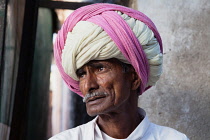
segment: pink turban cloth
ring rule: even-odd
[[[142,22],[150,28],[153,32],[160,46],[161,54],[163,51],[161,38],[154,24],[147,16],[140,12],[120,5],[111,4],[97,3],[99,4],[94,4],[82,7],[76,10],[67,18],[62,27],[58,33],[56,41],[54,45],[54,55],[57,66],[60,72],[63,79],[69,88],[71,90],[81,96],[83,96],[79,88],[79,82],[73,79],[67,74],[66,74],[62,65],[62,51],[64,48],[68,32],[71,32],[76,24],[80,21],[88,21],[93,23],[101,27],[110,37],[115,43],[124,56],[130,63],[134,68],[141,80],[140,90],[139,93],[141,94],[151,86],[146,87],[148,81],[149,75],[149,70],[148,61],[140,43],[131,29],[127,23],[123,19],[120,15],[114,11],[119,11],[125,14]]]

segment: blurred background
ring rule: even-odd
[[[68,89],[62,79],[55,64],[53,56],[53,43],[56,37],[57,33],[65,19],[71,12],[79,7],[95,3],[113,3],[123,5],[141,11],[151,18],[157,27],[162,37],[164,50],[164,57],[163,74],[158,83],[139,97],[139,106],[145,109],[151,121],[157,124],[172,127],[186,134],[192,140],[206,140],[210,139],[210,37],[210,0],[193,0],[189,1],[181,0],[161,0],[157,1],[151,0],[49,0],[0,0],[0,140],[46,140],[50,137],[60,132],[87,122],[92,119],[86,113],[85,105],[82,102],[82,98]]]

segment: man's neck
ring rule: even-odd
[[[135,129],[139,124],[142,120],[143,119],[138,112],[138,108],[137,107],[135,108],[129,109],[125,112],[109,113],[107,114],[99,115],[99,119],[98,117],[97,123],[101,131],[102,131],[111,137],[121,139],[127,138]]]

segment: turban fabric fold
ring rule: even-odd
[[[98,54],[101,48],[95,46],[105,46],[103,50],[105,52],[112,52],[110,57],[116,58],[124,62],[132,65],[137,73],[141,80],[140,90],[139,93],[141,94],[148,88],[153,85],[158,80],[160,75],[162,71],[162,43],[161,38],[153,22],[146,16],[142,13],[138,11],[122,6],[111,4],[95,4],[82,7],[76,10],[67,18],[58,34],[56,41],[54,45],[54,54],[56,63],[63,79],[70,89],[81,96],[83,95],[79,89],[79,83],[77,78],[75,75],[75,71],[90,60],[97,58],[97,60],[108,58],[107,53],[102,53]],[[148,40],[142,32],[138,32],[139,30],[134,28],[139,28],[140,25],[144,30],[150,29],[147,31],[150,37]],[[77,30],[82,33],[87,34],[88,38],[86,37],[80,37],[80,34],[77,34]],[[90,28],[94,29],[91,31],[87,31],[82,28]],[[78,40],[81,40],[75,42],[73,36],[77,36]],[[86,54],[87,51],[91,52],[91,48],[93,53]],[[139,25],[137,26],[133,25],[134,22]],[[77,49],[74,48],[70,46],[77,46]],[[103,38],[102,44],[99,42]],[[95,56],[100,54],[100,57]],[[66,49],[68,47],[71,49]],[[86,57],[81,57],[84,55]],[[136,20],[140,22],[136,22]],[[77,59],[82,58],[84,59]]]

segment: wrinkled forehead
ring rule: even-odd
[[[112,59],[98,60],[92,60],[85,64],[80,68],[76,70],[76,74],[78,75],[78,73],[79,73],[86,67],[98,69],[99,68],[105,67],[111,69],[115,69],[117,66],[117,68],[121,68],[122,72],[135,71],[134,67],[130,64],[127,64],[115,58],[110,58]]]
[[[109,58],[111,59],[97,60],[92,60],[84,64],[81,68],[77,69],[78,70],[87,66],[91,67],[95,67],[97,65],[101,65],[99,64],[103,65],[101,64],[107,65],[105,64],[114,65],[122,65],[123,63],[123,62],[115,58]]]

